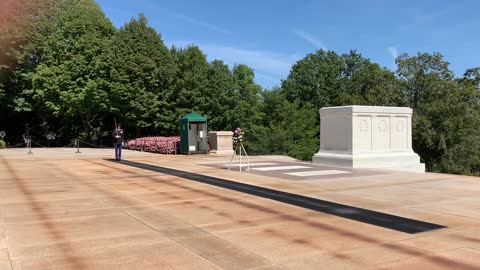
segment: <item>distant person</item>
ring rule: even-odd
[[[30,137],[28,133],[29,132],[25,133],[22,135],[25,145],[25,148],[28,148],[29,146],[30,141]]]
[[[122,160],[121,159],[121,154],[122,146],[124,139],[124,131],[121,127],[119,123],[118,122],[115,126],[115,128],[112,133],[113,141],[114,141],[115,155],[115,159],[118,161]]]

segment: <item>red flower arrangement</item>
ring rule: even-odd
[[[124,148],[132,150],[151,152],[165,154],[170,154],[175,153],[175,147],[180,143],[180,137],[178,136],[166,137],[156,136],[154,137],[145,137],[128,140],[124,146]]]

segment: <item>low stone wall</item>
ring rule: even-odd
[[[210,147],[210,153],[217,154],[219,154],[232,155],[234,151],[233,148],[233,142],[232,140],[233,132],[229,131],[210,131],[208,134],[208,140]]]

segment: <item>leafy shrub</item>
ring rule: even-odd
[[[5,141],[1,140],[0,141],[0,149],[2,149],[6,148],[6,144]]]

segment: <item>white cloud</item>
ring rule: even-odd
[[[296,35],[305,40],[319,49],[327,49],[327,48],[323,42],[319,39],[310,33],[302,29],[294,29],[293,31]]]
[[[387,47],[388,51],[392,57],[394,59],[395,59],[399,56],[398,49],[395,47],[388,47],[388,49]]]
[[[211,30],[217,32],[224,34],[231,34],[231,31],[228,30],[209,23],[202,21],[196,19],[186,15],[178,13],[175,13],[174,16],[189,23],[195,25]]]

